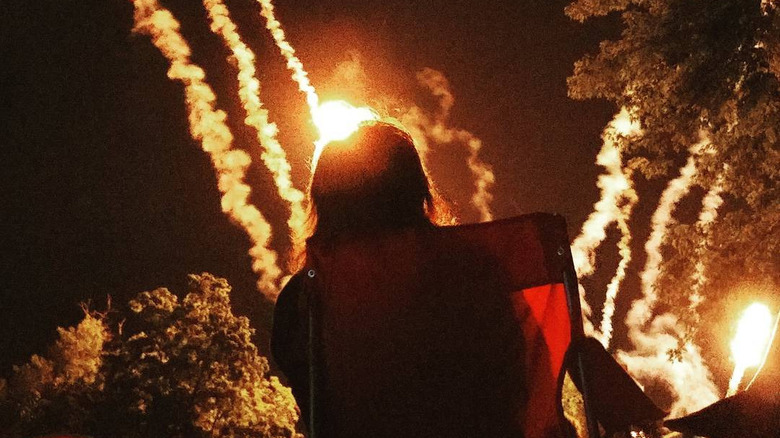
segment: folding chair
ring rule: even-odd
[[[563,217],[538,213],[482,224],[401,231],[324,245],[310,242],[305,290],[309,294],[310,407],[310,437],[519,436],[527,438],[555,437],[570,434],[560,404],[565,363],[583,393],[590,437],[599,436],[586,375],[586,359],[581,349],[569,351],[569,346],[584,341],[578,287]]]

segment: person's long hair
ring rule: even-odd
[[[409,227],[424,227],[453,224],[455,220],[447,206],[436,193],[425,171],[411,136],[391,123],[383,122],[367,122],[345,140],[331,142],[323,150],[316,164],[308,191],[309,218],[297,251],[299,256],[303,256],[301,244],[314,240],[327,243],[345,237],[379,233]]]

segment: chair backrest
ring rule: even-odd
[[[308,286],[316,301],[317,369],[316,396],[318,437],[521,436],[528,438],[562,436],[563,427],[560,394],[564,357],[572,335],[562,271],[571,263],[565,221],[558,215],[536,214],[483,224],[411,230],[350,240],[327,246],[309,243]]]

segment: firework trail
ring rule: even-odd
[[[690,154],[678,177],[670,181],[660,198],[658,206],[651,219],[651,233],[645,245],[647,260],[641,276],[641,282],[643,297],[633,302],[626,318],[630,338],[635,348],[630,352],[619,351],[618,356],[635,377],[665,381],[675,398],[671,415],[679,415],[699,409],[719,399],[717,389],[711,379],[711,375],[702,358],[700,350],[689,341],[682,346],[680,360],[670,360],[668,352],[677,349],[679,339],[684,337],[684,329],[675,315],[668,313],[653,317],[653,310],[658,298],[658,293],[655,286],[659,275],[662,258],[661,249],[670,226],[674,221],[672,214],[677,204],[690,190],[697,172],[696,158],[710,141],[703,133],[701,141],[689,148]]]
[[[334,117],[344,116],[349,118],[350,130],[354,130],[361,122],[380,119],[373,110],[366,108],[355,108],[348,104],[320,105],[320,101],[315,89],[311,84],[302,62],[295,54],[295,50],[287,40],[280,22],[276,19],[272,2],[268,0],[258,0],[261,6],[261,14],[266,20],[266,27],[271,33],[276,45],[285,59],[288,70],[292,71],[292,78],[298,85],[299,90],[305,94],[312,121],[320,133],[320,137],[314,142],[315,149],[312,158],[312,169],[316,168],[317,161],[324,147],[331,141],[344,138],[340,128],[336,129],[338,132],[329,132],[336,121],[343,126],[343,120],[334,120]]]
[[[209,16],[211,30],[220,36],[237,61],[238,69],[239,96],[246,113],[245,123],[256,130],[258,141],[263,149],[261,157],[267,169],[271,172],[280,197],[288,203],[290,210],[288,225],[291,235],[296,236],[302,233],[306,219],[306,214],[303,206],[304,194],[293,186],[290,174],[291,168],[283,148],[276,138],[277,128],[268,118],[268,112],[263,106],[259,96],[260,83],[255,76],[255,55],[241,39],[225,5],[223,0],[202,0]]]
[[[581,232],[572,243],[572,255],[579,277],[591,275],[595,269],[595,251],[606,238],[606,230],[612,223],[616,222],[621,215],[621,209],[617,207],[627,198],[636,199],[636,194],[632,182],[624,170],[621,151],[619,145],[620,138],[636,135],[641,133],[638,123],[632,121],[628,110],[623,108],[608,125],[603,135],[603,144],[595,162],[607,171],[598,177],[597,184],[601,191],[601,196],[599,200],[594,206],[594,210],[584,223]]]
[[[619,288],[621,283],[625,277],[627,267],[631,260],[632,255],[630,246],[631,242],[631,236],[627,221],[631,215],[633,208],[638,200],[636,194],[632,190],[628,193],[634,196],[627,196],[627,201],[620,209],[620,213],[617,218],[617,224],[621,234],[621,238],[618,243],[618,250],[621,258],[614,276],[608,285],[605,300],[600,330],[597,337],[605,348],[609,348],[613,330],[613,321],[615,309],[615,303]]]
[[[715,183],[707,192],[702,201],[702,209],[699,215],[696,226],[701,230],[704,239],[706,239],[713,222],[717,219],[718,212],[718,208],[722,205],[723,201],[721,194],[723,190],[721,178],[717,178]],[[695,313],[703,298],[701,291],[707,282],[704,264],[702,260],[703,255],[706,250],[706,241],[702,240],[696,249],[696,254],[697,258],[692,277],[692,287],[689,297],[690,304],[689,309]]]
[[[654,306],[658,298],[658,293],[655,286],[659,275],[662,258],[661,246],[664,242],[670,226],[674,221],[672,214],[678,203],[691,190],[696,172],[696,156],[708,141],[704,138],[689,149],[690,154],[684,167],[680,169],[680,175],[671,181],[662,193],[657,207],[651,219],[651,233],[645,245],[647,256],[646,264],[641,275],[641,285],[643,297],[633,302],[626,319],[629,328],[636,329],[640,328],[652,318]]]
[[[273,3],[269,0],[257,0],[261,7],[261,15],[266,19],[266,27],[270,32],[275,42],[286,62],[287,68],[293,72],[292,79],[298,84],[299,90],[305,94],[307,104],[313,119],[316,115],[316,111],[319,106],[319,98],[314,87],[310,83],[307,72],[305,70],[303,64],[296,55],[293,47],[287,40],[283,29],[280,22],[276,18]]]
[[[468,167],[473,176],[476,190],[471,199],[472,204],[476,207],[480,215],[480,221],[489,221],[493,219],[493,215],[489,205],[493,197],[489,190],[496,180],[492,168],[479,158],[479,153],[482,147],[482,141],[471,133],[465,130],[448,127],[447,123],[454,100],[448,81],[442,73],[430,68],[425,68],[416,75],[419,83],[425,87],[438,99],[439,109],[433,119],[429,117],[419,108],[415,106],[402,116],[401,121],[414,137],[423,160],[426,160],[429,149],[428,139],[444,144],[458,142],[467,146],[469,153],[467,160]]]
[[[168,73],[169,78],[184,83],[191,137],[200,141],[203,150],[209,154],[218,178],[218,189],[222,195],[221,206],[230,219],[244,228],[253,243],[249,253],[253,261],[252,268],[259,275],[258,288],[272,301],[278,293],[278,282],[282,272],[277,265],[277,255],[269,246],[271,227],[260,211],[248,202],[250,188],[244,181],[245,172],[252,160],[244,151],[232,149],[232,135],[225,123],[226,113],[215,108],[215,96],[209,85],[204,81],[205,71],[190,61],[190,48],[179,32],[179,23],[168,10],[161,7],[156,0],[134,0],[134,32],[150,35],[153,43],[171,64]]]
[[[631,258],[630,242],[631,238],[628,222],[638,198],[631,179],[624,167],[619,144],[622,138],[641,135],[639,124],[633,120],[627,108],[622,108],[608,125],[602,136],[604,142],[595,162],[607,170],[598,177],[597,184],[601,191],[601,197],[594,206],[594,210],[584,223],[581,232],[572,243],[572,257],[579,277],[590,276],[595,271],[595,251],[605,239],[607,229],[611,224],[616,222],[621,233],[621,237],[618,246],[621,258],[615,275],[608,285],[600,331],[596,333],[590,320],[591,310],[587,302],[584,288],[580,286],[580,292],[586,328],[586,332],[596,335],[606,348],[609,344],[612,332],[612,321],[617,293]]]

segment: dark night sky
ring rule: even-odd
[[[166,62],[145,35],[132,35],[132,4],[126,0],[42,1],[12,0],[3,4],[1,85],[2,107],[2,174],[0,344],[0,374],[7,374],[12,363],[20,363],[55,339],[55,327],[75,324],[82,315],[77,303],[90,299],[101,309],[108,293],[120,305],[136,293],[164,285],[182,292],[187,274],[207,271],[227,278],[234,287],[233,305],[238,312],[249,316],[263,339],[270,322],[270,307],[254,289],[246,236],[220,212],[214,174],[207,156],[189,136],[181,85],[166,79]],[[570,233],[575,236],[597,197],[595,156],[600,145],[599,135],[614,109],[604,102],[575,102],[566,97],[565,81],[576,59],[591,51],[617,27],[608,20],[582,25],[564,17],[565,0],[494,0],[475,2],[443,0],[277,1],[277,14],[322,97],[351,93],[330,79],[341,62],[358,58],[365,70],[372,101],[389,108],[411,104],[430,105],[432,99],[415,85],[415,72],[429,66],[447,75],[456,99],[451,125],[468,129],[484,140],[483,160],[495,167],[496,179],[494,208],[497,218],[540,210],[563,213],[570,221]],[[297,187],[304,188],[313,136],[301,93],[297,93],[253,0],[234,0],[227,3],[245,41],[257,52],[262,98],[281,130],[280,139],[288,153]],[[236,94],[235,72],[219,39],[209,32],[205,12],[198,1],[162,0],[182,22],[182,31],[193,48],[193,60],[203,66],[219,97],[219,106],[229,112],[237,146],[249,150],[259,162],[252,132],[244,128]],[[468,204],[469,180],[462,148],[450,147],[433,153],[432,173],[444,195],[453,201],[465,222],[477,217]],[[255,165],[248,176],[254,191],[253,201],[281,232],[287,215],[266,174]],[[279,251],[289,250],[285,235],[278,235],[274,242]]]

